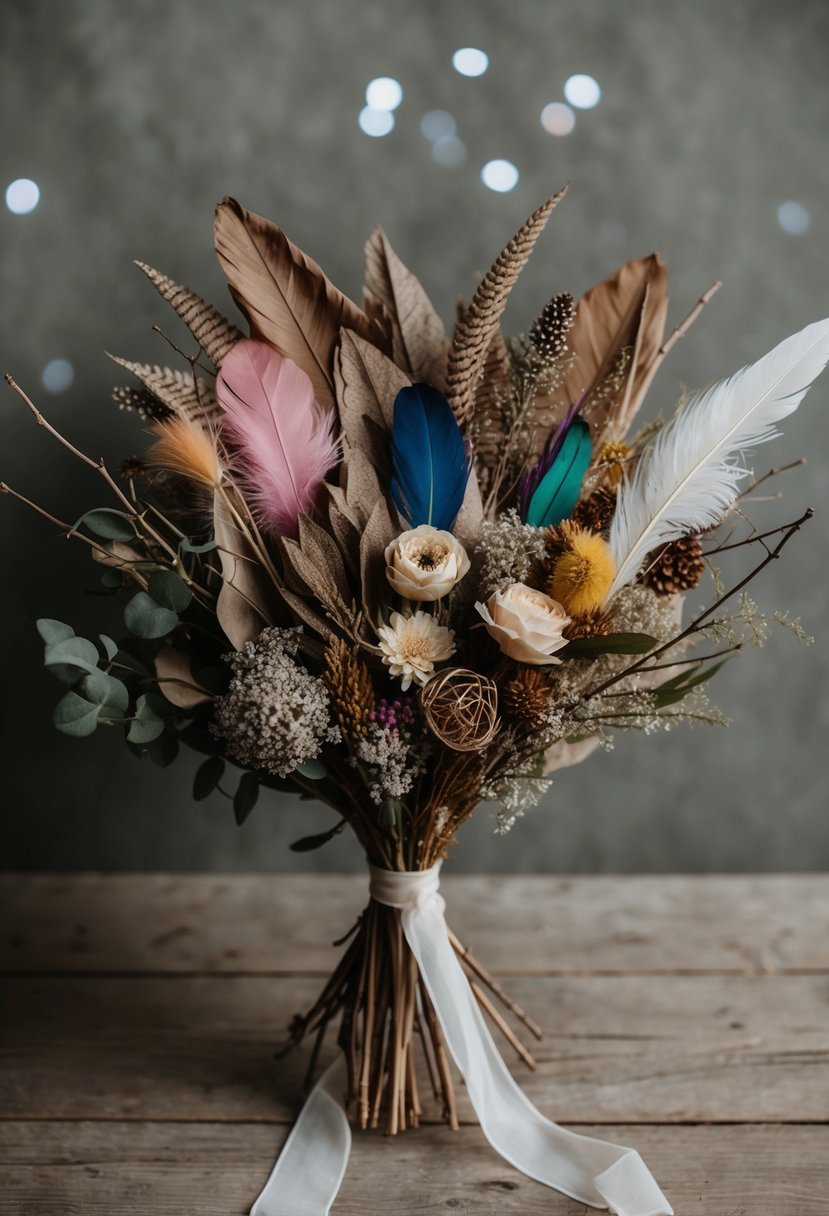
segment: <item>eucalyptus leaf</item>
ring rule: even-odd
[[[118,679],[101,670],[98,670],[84,677],[79,686],[79,692],[91,702],[101,707],[120,711],[121,715],[125,714],[129,707],[129,693],[127,687]],[[117,715],[107,714],[109,718]]]
[[[99,638],[107,657],[110,662],[114,659],[118,652],[118,645],[111,638],[104,634],[99,634]]]
[[[179,613],[188,607],[192,599],[192,593],[190,589],[180,576],[171,570],[157,570],[151,576],[149,582],[149,594],[155,602],[175,613]]]
[[[237,825],[241,826],[255,806],[259,796],[260,784],[256,772],[246,771],[241,776],[233,801],[234,813]]]
[[[43,642],[48,645],[54,644],[75,636],[74,630],[62,622],[48,618],[41,618],[36,621],[36,628]]]
[[[218,546],[215,538],[201,544],[194,543],[189,538],[185,538],[179,543],[179,548],[181,552],[196,554],[202,554],[213,550]]]
[[[297,766],[295,771],[308,780],[315,781],[319,781],[324,779],[328,775],[328,771],[325,765],[317,759],[310,759]]]
[[[212,756],[205,760],[199,767],[194,777],[193,788],[193,800],[200,801],[206,799],[216,788],[223,775],[225,768],[225,761],[220,756]]]
[[[98,508],[90,511],[81,516],[70,531],[75,532],[81,525],[85,525],[89,530],[99,537],[110,540],[127,541],[134,539],[135,535],[135,530],[130,516],[113,508]]]
[[[100,581],[103,586],[109,589],[116,589],[122,586],[123,582],[123,577],[122,572],[118,569],[111,568],[106,570],[102,573]]]
[[[558,652],[561,657],[592,657],[604,654],[639,655],[648,653],[659,645],[659,639],[643,633],[615,633],[613,634],[577,639],[568,643],[567,647]]]
[[[302,838],[294,842],[289,846],[292,851],[299,852],[310,852],[323,846],[337,835],[341,833],[346,825],[346,821],[343,819],[336,824],[333,828],[323,833]]]
[[[178,617],[175,612],[160,604],[152,597],[144,591],[139,591],[127,604],[124,613],[124,621],[129,632],[140,638],[155,639],[164,637],[172,631],[178,623]]]
[[[147,744],[152,742],[161,735],[165,728],[163,719],[155,712],[147,697],[142,695],[138,699],[136,705],[136,714],[128,729],[127,736],[128,741],[135,744]]]
[[[93,673],[98,671],[99,656],[97,648],[88,640],[80,637],[72,636],[46,646],[44,654],[44,665],[52,674],[65,683],[72,684],[78,681],[83,673]]]
[[[53,713],[53,723],[58,730],[65,734],[76,737],[85,737],[95,732],[101,707],[70,690],[62,698],[57,704]]]

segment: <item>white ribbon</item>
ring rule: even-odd
[[[439,884],[440,862],[430,871],[392,872],[370,867],[370,893],[376,901],[401,910],[401,925],[435,1009],[449,1051],[461,1073],[484,1135],[504,1159],[528,1176],[588,1206],[609,1210],[617,1216],[673,1216],[673,1210],[637,1152],[560,1128],[540,1112],[517,1086],[497,1049],[448,936]],[[343,1057],[326,1071],[310,1095],[250,1216],[328,1216],[345,1172],[351,1139],[343,1098],[347,1079]]]

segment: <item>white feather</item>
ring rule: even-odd
[[[610,596],[635,577],[648,553],[674,539],[718,524],[737,498],[739,481],[748,473],[741,458],[743,451],[777,436],[776,423],[793,412],[829,359],[829,319],[814,323],[784,341],[762,359],[690,400],[661,431],[643,454],[632,477],[621,484],[609,539],[617,570]]]

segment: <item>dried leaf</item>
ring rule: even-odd
[[[365,246],[366,268],[364,295],[366,311],[389,319],[395,361],[410,374],[412,381],[425,381],[441,389],[444,383],[448,343],[443,324],[420,283],[395,254],[383,230],[377,227]]]
[[[343,435],[347,445],[352,448],[361,448],[371,439],[364,420],[369,418],[390,433],[392,426],[394,401],[401,388],[409,386],[412,381],[397,365],[374,346],[349,330],[343,329],[336,366],[337,398]]]
[[[334,354],[341,326],[355,331],[366,340],[382,346],[387,341],[381,327],[332,285],[318,265],[299,250],[277,226],[241,206],[235,199],[227,198],[217,207],[214,232],[217,254],[236,302],[250,323],[251,336],[266,341],[301,367],[312,379],[318,401],[330,405],[334,399]]]
[[[215,308],[200,297],[142,261],[135,261],[135,265],[145,273],[161,296],[171,305],[209,359],[218,368],[228,352],[243,335],[240,330],[220,314]]]
[[[220,558],[223,583],[217,599],[216,615],[221,627],[235,649],[242,650],[246,642],[255,640],[264,628],[272,623],[272,617],[268,609],[264,576],[257,557],[252,551],[249,540],[234,519],[221,493],[214,496],[214,519],[215,537]]]
[[[352,595],[341,554],[333,537],[313,520],[302,514],[299,519],[299,544],[303,552],[315,562],[323,577],[333,586],[344,605],[352,601]]]
[[[586,417],[590,421],[595,444],[624,439],[653,375],[656,357],[663,341],[668,302],[667,293],[667,268],[657,253],[648,257],[631,261],[622,267],[612,276],[586,293],[579,301],[573,326],[568,336],[568,344],[575,357],[555,396],[568,406],[586,394]],[[625,347],[633,352],[624,382],[619,391],[608,395],[591,410],[589,399],[613,369]]]
[[[339,637],[330,622],[316,610],[312,601],[288,588],[283,588],[280,592],[283,601],[298,620],[327,644]],[[304,650],[308,650],[311,638],[304,638],[302,644]]]
[[[566,192],[566,186],[535,212],[506,246],[478,287],[469,306],[456,324],[448,359],[446,383],[446,395],[460,425],[467,426],[474,413],[476,392],[487,355],[510,292],[529,257],[552,212]]]
[[[386,567],[384,554],[387,546],[400,532],[400,527],[392,518],[385,500],[381,498],[377,502],[365,527],[361,540],[361,580],[363,603],[368,620],[374,625],[378,619],[381,607],[386,596],[387,584],[385,571]]]
[[[196,681],[192,672],[189,655],[170,644],[165,644],[156,656],[154,662],[156,678],[159,682],[160,688],[165,698],[178,708],[191,709],[212,699],[210,692],[195,687]]]
[[[215,418],[220,412],[212,387],[201,379],[194,381],[193,374],[154,365],[134,362],[109,354],[110,359],[136,376],[144,387],[149,392],[171,412],[192,421]]]
[[[346,501],[353,518],[357,519],[360,527],[365,527],[377,503],[383,496],[375,467],[364,449],[359,447],[349,450],[341,471]]]
[[[462,505],[452,530],[457,539],[470,551],[476,547],[480,534],[485,515],[483,502],[476,473],[474,467],[470,472]]]

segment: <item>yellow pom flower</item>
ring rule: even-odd
[[[603,603],[609,591],[615,575],[615,565],[609,545],[601,536],[582,528],[572,527],[567,529],[565,550],[555,563],[548,587],[549,594],[562,605],[571,616],[579,617],[594,611]]]

